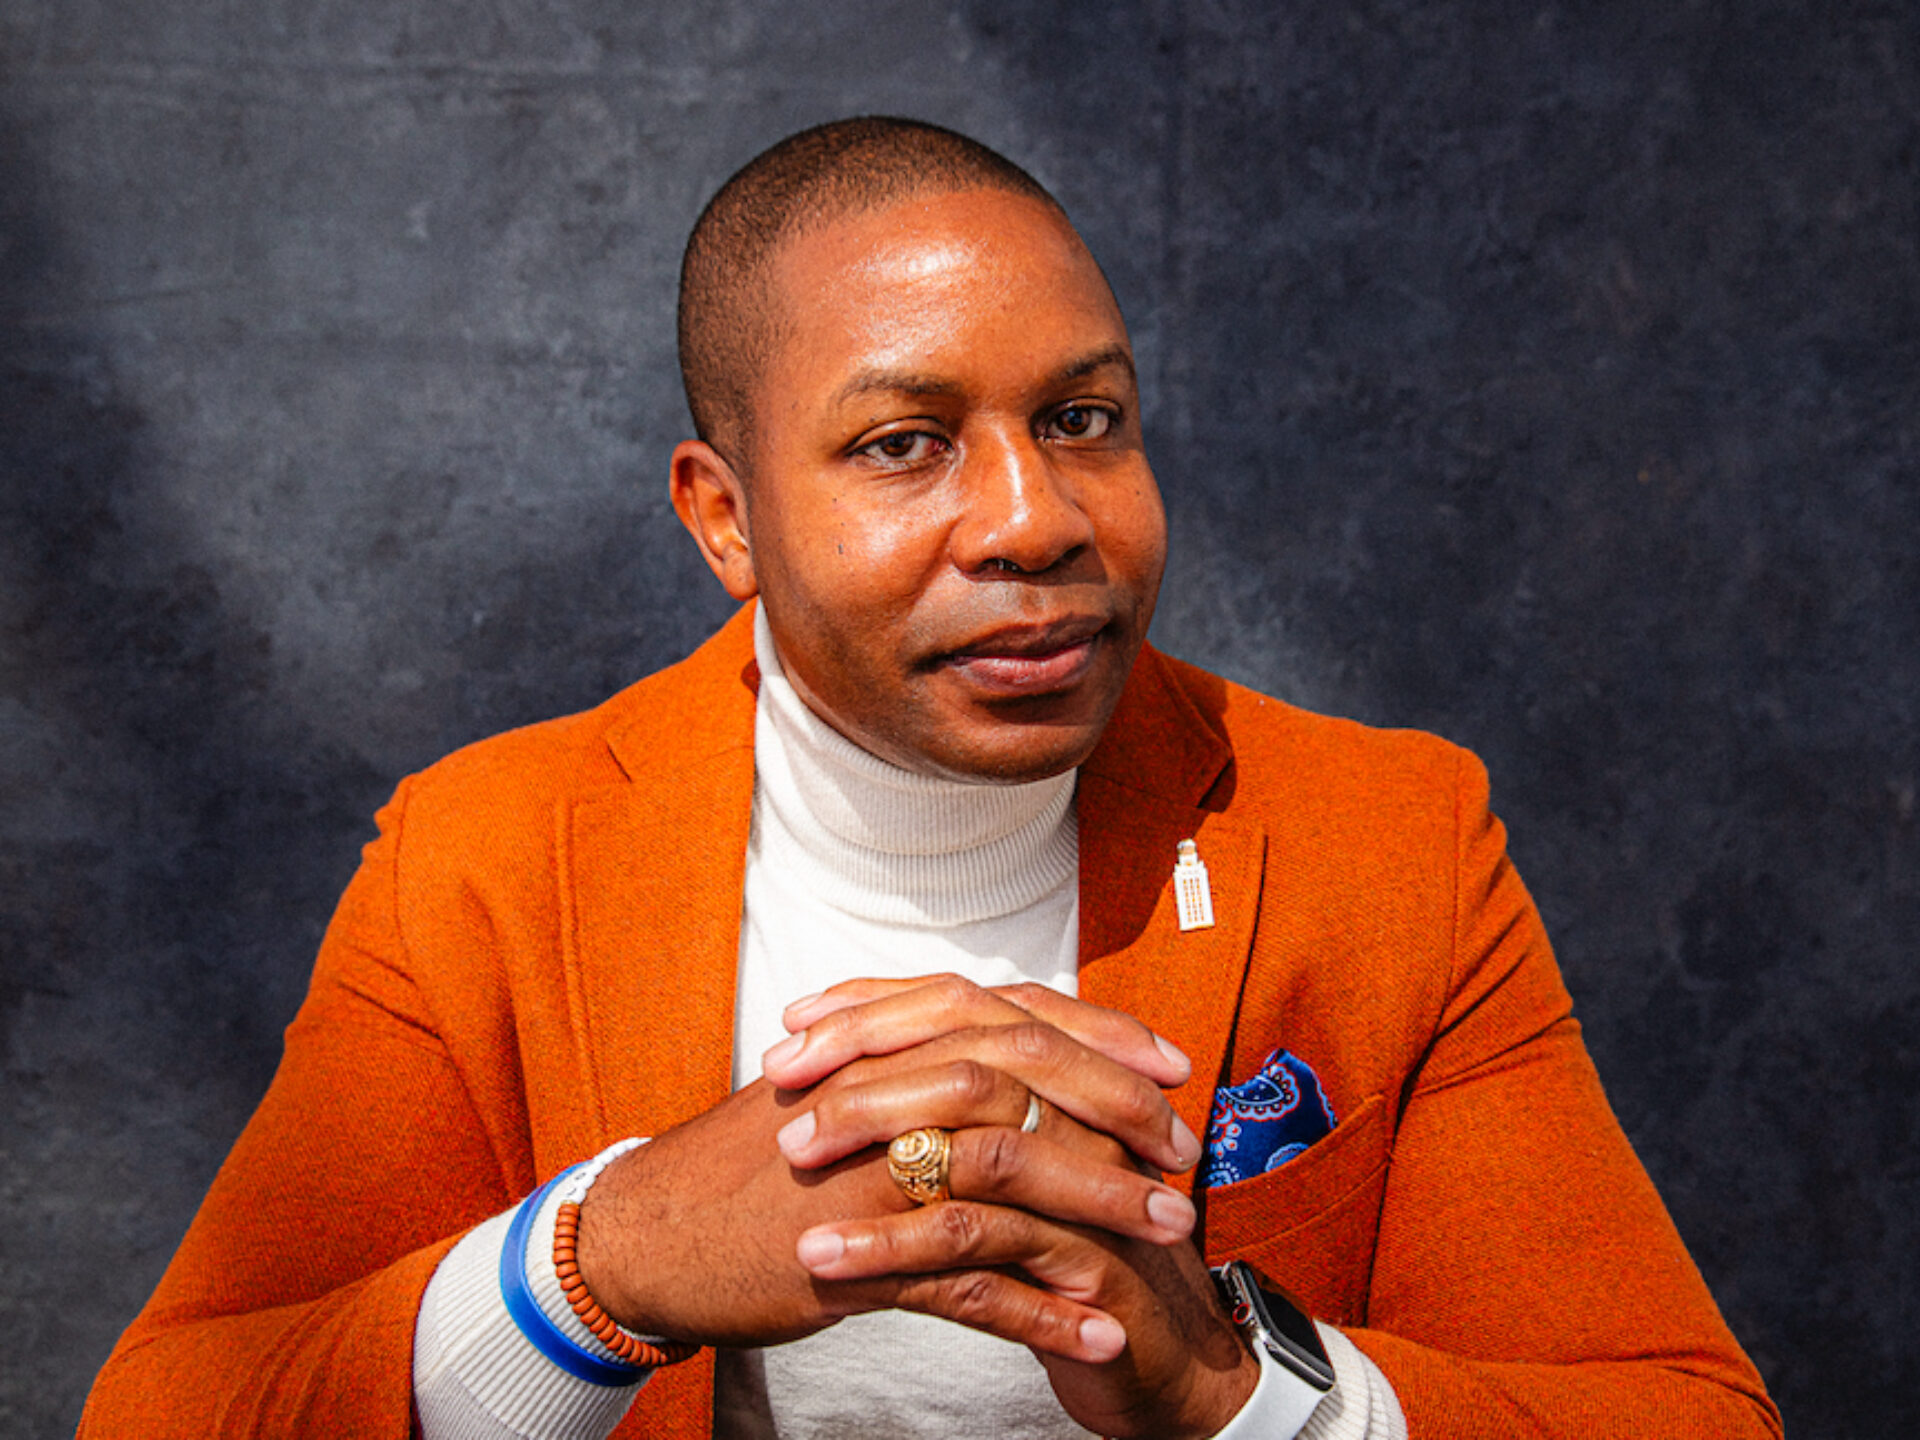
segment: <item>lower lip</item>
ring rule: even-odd
[[[953,658],[947,663],[979,689],[1003,696],[1029,696],[1047,694],[1070,688],[1082,679],[1090,668],[1097,637],[1090,637],[1055,651],[1034,655],[967,655]]]

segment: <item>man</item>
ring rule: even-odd
[[[332,926],[280,1072],[158,1291],[101,1376],[82,1433],[500,1435],[721,1434],[1771,1435],[1779,1423],[1605,1107],[1531,904],[1506,860],[1479,766],[1446,744],[1309,717],[1144,649],[1165,547],[1125,329],[1104,279],[1053,199],[1010,163],[945,130],[859,120],[793,136],[730,180],[694,231],[683,273],[680,344],[698,438],[673,454],[674,507],[742,613],[695,656],[588,713],[476,746],[402,785]],[[1223,1292],[1204,1262],[1249,1261],[1276,1293]]]

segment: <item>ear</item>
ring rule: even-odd
[[[670,493],[673,507],[716,576],[734,599],[742,602],[758,594],[758,583],[753,568],[745,486],[732,467],[710,444],[690,439],[676,446],[670,462]]]

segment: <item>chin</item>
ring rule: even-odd
[[[1036,725],[995,727],[1004,733],[984,735],[921,752],[920,768],[958,780],[988,784],[1020,784],[1048,778],[1072,770],[1084,761],[1098,743],[1100,729]]]
[[[1017,784],[1053,777],[1078,767],[1094,751],[1119,698],[1118,687],[1083,687],[1066,693],[990,703],[940,703],[898,707],[884,726],[835,727],[874,755],[906,770],[970,783]]]

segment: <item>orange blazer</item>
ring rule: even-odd
[[[1604,1099],[1533,905],[1508,860],[1479,762],[1437,738],[1316,717],[1147,650],[1079,784],[1081,994],[1134,1014],[1192,1056],[1194,1078],[1171,1099],[1202,1135],[1215,1085],[1246,1079],[1279,1044],[1311,1064],[1341,1119],[1335,1132],[1277,1171],[1196,1196],[1208,1258],[1244,1257],[1352,1337],[1392,1381],[1415,1437],[1764,1437],[1781,1433],[1759,1377],[1730,1334]],[[728,1092],[738,926],[750,812],[755,687],[749,609],[692,656],[585,713],[487,740],[402,783],[334,917],[273,1085],[221,1171],[162,1283],[101,1372],[80,1429],[83,1437],[405,1436],[410,1428],[412,1331],[422,1290],[452,1242],[559,1170],[625,1135],[660,1133]],[[712,1363],[706,1356],[655,1375],[617,1434],[699,1436],[710,1430]],[[1181,933],[1170,885],[1178,841],[1189,837],[1209,867],[1217,925]]]

